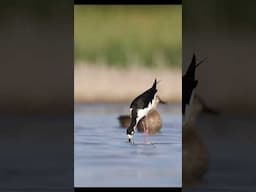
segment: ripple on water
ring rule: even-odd
[[[144,144],[144,138],[142,133],[135,133],[135,145],[128,143],[125,129],[118,128],[118,122],[117,118],[119,114],[116,110],[119,108],[114,108],[110,113],[98,114],[90,113],[82,105],[79,109],[81,110],[75,112],[75,128],[74,132],[75,154],[75,186],[163,186],[181,186],[181,117],[177,110],[162,114],[163,126],[160,133],[147,137],[147,141],[154,144]],[[90,107],[94,112],[98,110],[99,106],[95,110],[91,104]]]

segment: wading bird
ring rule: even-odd
[[[160,114],[156,109],[151,109],[153,110],[150,110],[146,119],[145,117],[140,120],[137,125],[137,131],[140,132],[144,132],[144,129],[143,124],[146,124],[145,120],[146,121],[147,119],[148,133],[151,134],[155,134],[159,132],[162,127],[162,122]],[[120,115],[118,118],[120,126],[120,127],[124,128],[128,128],[131,122],[131,118],[130,115]],[[166,102],[159,98],[161,97],[157,96],[156,95],[157,102],[157,106],[160,102],[160,104],[166,104]]]
[[[127,130],[128,141],[134,143],[133,139],[134,133],[135,135],[135,130],[140,120],[145,117],[145,122],[143,121],[144,134],[147,135],[148,133],[147,116],[150,110],[155,109],[156,109],[157,103],[157,87],[156,89],[157,83],[157,79],[155,79],[155,80],[151,88],[150,88],[135,98],[132,102],[130,106],[130,110],[131,122]]]

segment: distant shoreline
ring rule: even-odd
[[[75,100],[74,105],[83,105],[98,104],[128,104],[133,100],[123,100],[125,101],[117,100],[119,101],[113,100],[114,101],[109,100],[103,101],[105,100],[99,100],[91,101],[85,100],[83,101],[76,101]],[[174,105],[178,104],[177,105],[181,103],[181,101],[177,101],[173,100],[173,101],[168,100],[167,102],[170,104],[174,104]]]
[[[153,69],[139,68],[119,69],[111,67],[103,66],[98,66],[82,64],[76,64],[74,71],[74,100],[75,104],[80,103],[126,103],[131,102],[132,99],[143,91],[151,86],[155,77],[162,81],[158,85],[159,96],[164,100],[171,103],[177,103],[181,102],[182,89],[181,70],[173,69]]]

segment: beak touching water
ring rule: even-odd
[[[129,134],[127,134],[128,138],[128,141],[133,143],[133,135]]]

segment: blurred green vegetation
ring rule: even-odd
[[[75,52],[75,62],[80,61],[93,64],[97,64],[102,63],[119,67],[125,67],[133,65],[141,65],[149,67],[181,67],[182,53],[182,9],[181,5],[147,6],[116,6],[102,6],[74,5],[74,30]]]

